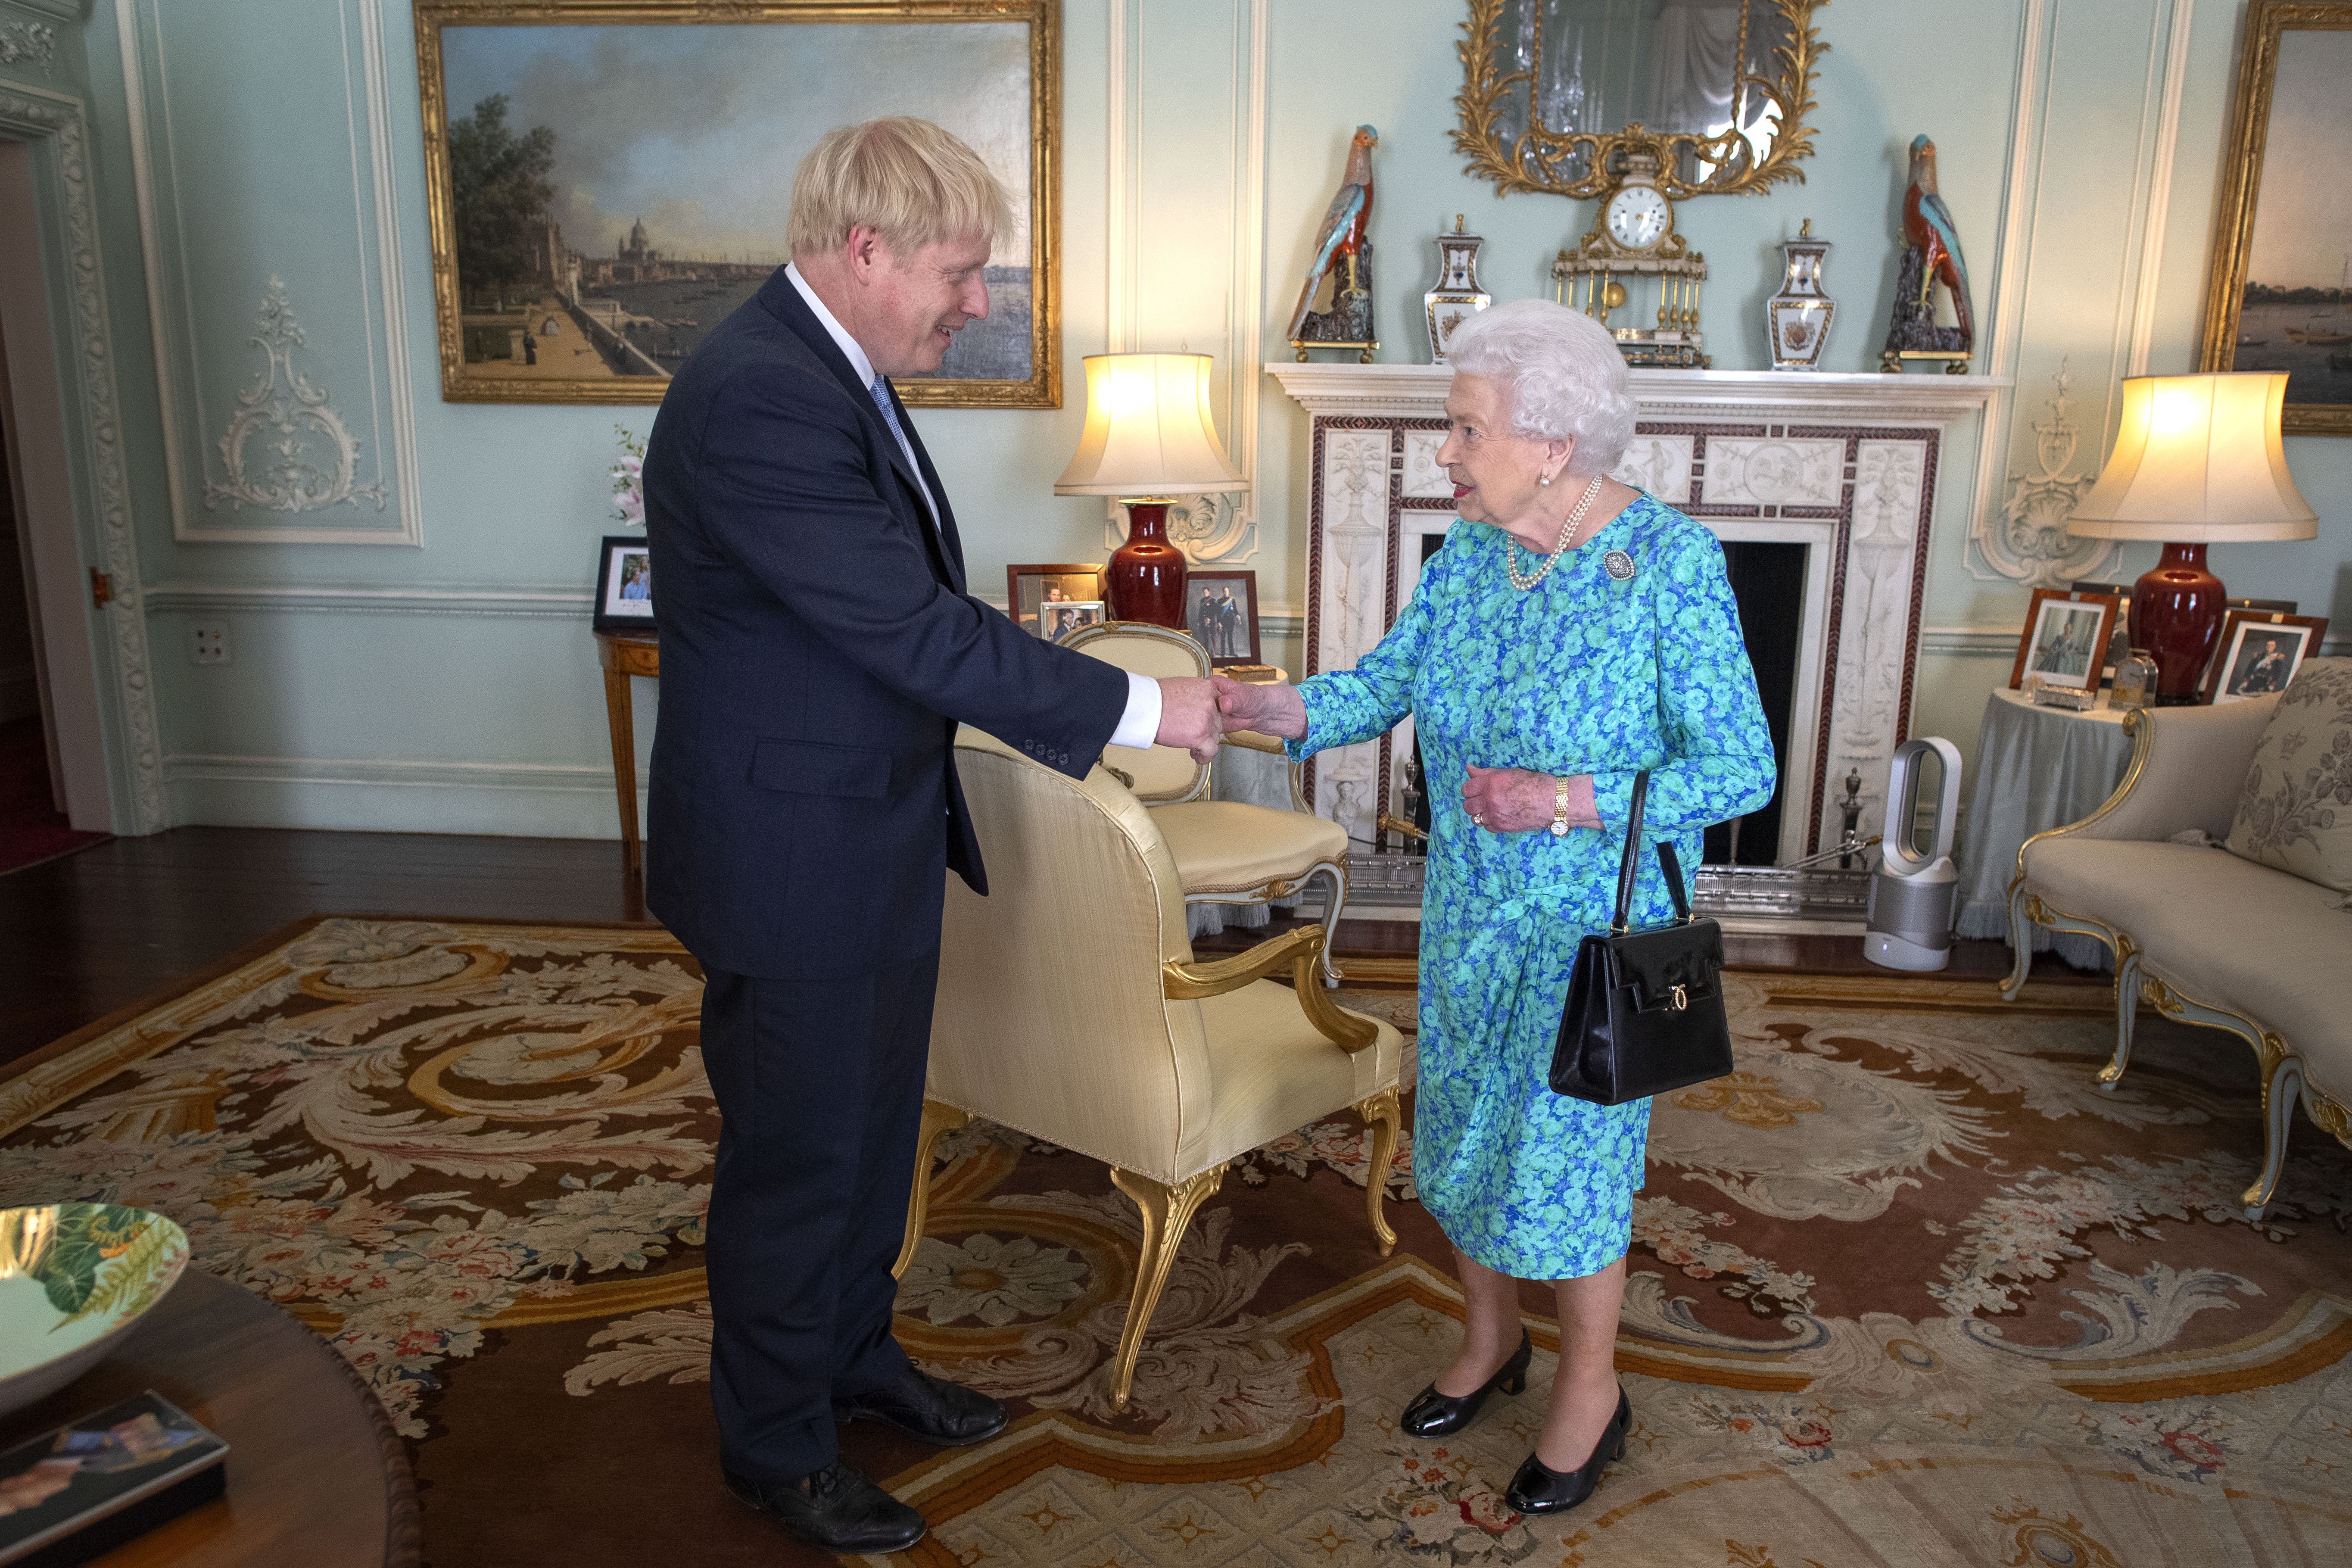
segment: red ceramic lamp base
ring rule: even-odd
[[[1111,555],[1107,573],[1110,613],[1117,620],[1147,622],[1179,629],[1184,628],[1183,595],[1188,564],[1183,552],[1168,542],[1164,531],[1168,502],[1139,500],[1129,503],[1130,529],[1127,541]]]
[[[2148,651],[2158,668],[2154,700],[2159,706],[2194,703],[2224,617],[2224,584],[2205,567],[2206,544],[2168,543],[2157,566],[2136,581],[2129,614],[2130,645]]]

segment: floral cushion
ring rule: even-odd
[[[2337,890],[2352,892],[2352,658],[2330,658],[2305,661],[2290,683],[2252,757],[2225,846],[2231,853]]]

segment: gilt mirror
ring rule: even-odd
[[[1811,153],[1812,90],[1821,45],[1811,15],[1827,0],[1471,0],[1460,50],[1465,72],[1455,145],[1504,192],[1533,190],[1584,199],[1610,188],[1625,151],[1648,148],[1659,158],[1658,185],[1669,196],[1752,192],[1799,175],[1792,165]]]

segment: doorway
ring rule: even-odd
[[[20,523],[25,510],[17,473],[7,376],[0,375],[0,875],[107,840],[110,833],[77,831],[69,823],[63,770],[49,711],[37,599],[33,588],[29,542]],[[6,364],[5,331],[0,331],[0,367]]]
[[[47,298],[31,149],[20,142],[0,141],[0,874],[107,840],[111,826],[82,567],[77,539],[54,347],[44,303]]]

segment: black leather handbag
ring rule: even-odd
[[[1611,930],[1583,937],[1577,954],[1549,1077],[1555,1092],[1612,1107],[1729,1074],[1733,1062],[1720,976],[1723,962],[1720,929],[1715,920],[1693,920],[1675,846],[1664,840],[1654,844],[1677,917],[1671,924],[1635,931],[1627,929],[1639,860],[1648,772],[1643,771],[1634,781]]]

